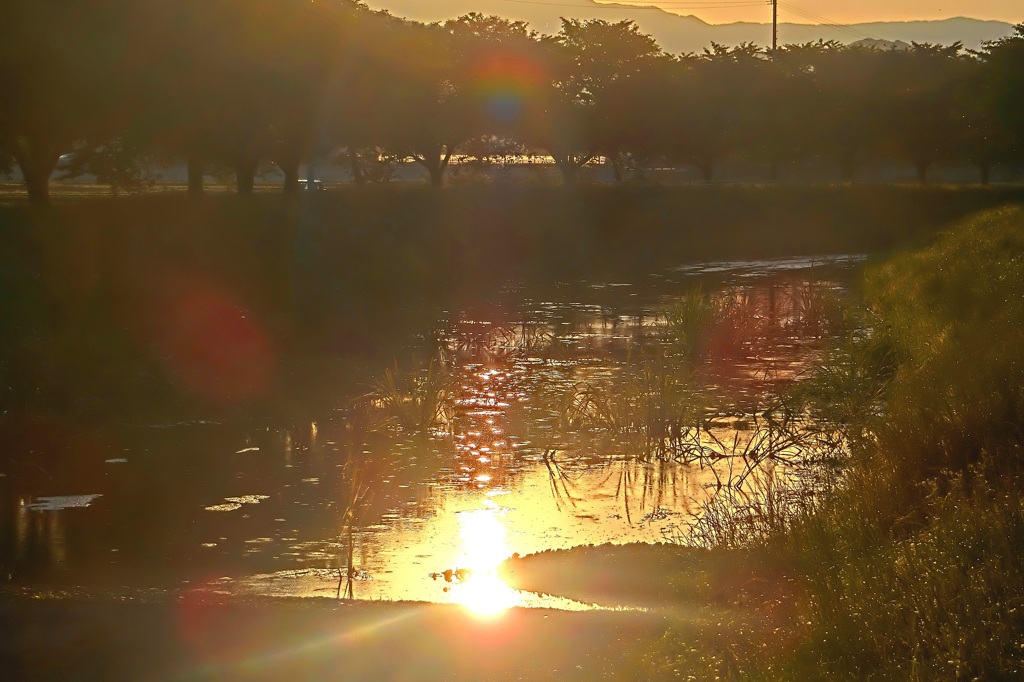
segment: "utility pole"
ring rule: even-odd
[[[774,53],[777,49],[778,9],[778,0],[771,0],[773,10],[772,13],[772,50]]]

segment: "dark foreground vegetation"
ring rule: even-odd
[[[856,340],[814,377],[811,402],[846,423],[851,444],[849,467],[841,491],[793,529],[787,537],[765,538],[765,545],[793,553],[808,581],[809,631],[789,660],[782,659],[775,669],[783,678],[822,674],[901,679],[1014,679],[1024,672],[1024,572],[1018,559],[1024,549],[1024,506],[1022,502],[1024,400],[1021,355],[1024,342],[1024,212],[1019,207],[981,213],[962,222],[927,249],[898,257],[867,273],[864,292],[873,315],[870,334]]]
[[[416,162],[438,187],[452,164],[515,165],[539,157],[557,166],[566,184],[576,183],[584,166],[606,162],[617,180],[642,177],[644,169],[691,166],[710,182],[723,159],[740,159],[759,168],[758,178],[775,180],[802,166],[805,176],[856,179],[866,165],[911,165],[922,182],[937,163],[975,168],[985,184],[998,164],[1013,169],[1024,157],[1024,30],[973,53],[954,45],[914,45],[908,50],[881,50],[832,42],[782,46],[774,52],[749,44],[731,48],[713,44],[700,54],[669,55],[631,22],[565,20],[557,35],[540,36],[520,22],[472,14],[440,24],[424,25],[372,11],[355,1],[209,0],[168,3],[106,0],[75,3],[17,0],[5,7],[0,29],[0,171],[19,170],[31,201],[46,202],[53,173],[93,176],[117,189],[137,190],[151,184],[162,165],[187,164],[189,191],[201,193],[206,174],[234,178],[238,193],[252,193],[256,176],[269,166],[281,171],[285,191],[298,191],[303,163],[345,163],[357,184],[388,179],[396,162]]]
[[[696,640],[688,625],[669,629],[657,646],[638,655],[638,664],[651,678],[716,679],[804,679],[989,680],[1018,679],[1024,672],[1024,573],[1019,558],[1024,551],[1022,350],[1024,346],[1024,209],[1007,207],[970,216],[926,248],[895,257],[867,271],[863,291],[869,317],[794,389],[794,399],[819,420],[841,430],[850,445],[837,486],[830,494],[796,500],[776,490],[743,499],[740,507],[708,502],[687,538],[703,548],[600,547],[541,554],[512,561],[509,568],[519,585],[592,599],[602,592],[617,604],[718,605],[722,615],[703,624]],[[747,608],[756,619],[737,618],[735,607]]]

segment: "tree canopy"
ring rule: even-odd
[[[622,180],[628,167],[690,164],[711,181],[721,160],[741,157],[764,166],[773,179],[781,166],[810,158],[830,161],[850,180],[869,158],[913,165],[922,182],[936,163],[975,164],[985,182],[994,163],[1020,161],[1024,143],[1024,24],[1012,36],[970,53],[957,44],[884,50],[825,42],[782,46],[775,53],[751,44],[729,47],[713,44],[700,54],[668,55],[632,22],[565,19],[557,35],[538,35],[524,23],[475,13],[435,25],[406,21],[351,0],[181,0],[172,4],[121,0],[13,0],[0,13],[0,171],[18,166],[32,201],[46,202],[49,179],[59,164],[106,178],[127,178],[156,163],[187,163],[190,191],[202,191],[203,172],[215,167],[234,174],[238,192],[250,192],[260,165],[272,163],[283,173],[285,192],[297,189],[301,164],[315,158],[348,159],[357,182],[366,178],[365,162],[385,158],[419,163],[437,187],[455,158],[503,152],[548,156],[570,184],[584,166],[604,160]]]

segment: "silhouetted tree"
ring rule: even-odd
[[[379,145],[401,157],[410,159],[427,170],[431,186],[443,186],[445,172],[460,143],[474,135],[465,116],[466,110],[452,35],[441,26],[395,21],[388,29],[380,45],[367,61],[374,79],[368,84],[369,95],[364,102],[372,120],[366,121],[365,133]]]
[[[563,19],[560,33],[544,40],[547,50],[546,60],[550,73],[550,80],[540,97],[527,134],[531,143],[548,151],[567,184],[575,183],[579,169],[601,155],[615,159],[621,154],[616,127],[626,124],[620,104],[622,92],[615,93],[616,86],[623,89],[623,82],[639,78],[661,53],[653,38],[640,32],[635,23],[628,21],[613,23],[597,20]]]
[[[1024,22],[1015,26],[1014,35],[985,45],[981,55],[984,61],[984,88],[979,97],[984,103],[985,120],[997,130],[996,148],[1005,149],[1005,154],[1019,161],[1024,158]]]
[[[87,0],[71,3],[49,0],[12,0],[4,5],[0,20],[0,149],[18,163],[31,202],[44,203],[49,200],[49,180],[62,156],[85,142],[100,143],[126,125],[133,112],[132,100],[137,76],[134,60],[138,52],[130,29],[134,8],[127,0]]]
[[[141,187],[153,165],[183,158],[188,165],[189,191],[201,191],[205,169],[232,168],[241,194],[251,192],[260,163],[273,162],[285,174],[284,191],[297,190],[300,164],[314,156],[344,151],[359,182],[362,156],[412,160],[424,167],[433,186],[441,186],[455,153],[482,157],[545,150],[568,184],[575,183],[581,168],[603,157],[621,181],[627,168],[653,161],[695,164],[709,181],[720,158],[744,156],[766,163],[772,178],[781,164],[813,154],[835,157],[846,180],[870,154],[885,154],[912,162],[922,182],[935,162],[951,160],[976,164],[985,183],[994,162],[1024,156],[1024,24],[1012,36],[967,55],[959,46],[914,45],[908,50],[881,50],[824,42],[785,46],[771,54],[751,43],[730,48],[714,44],[701,54],[670,58],[633,23],[565,19],[557,35],[540,37],[521,22],[474,13],[440,24],[423,25],[371,10],[357,0],[186,0],[164,3],[117,0],[11,0],[0,14],[0,172],[17,164],[33,202],[47,201],[49,180],[63,155],[66,173],[91,173],[117,187]]]
[[[957,109],[958,100],[957,93],[966,72],[961,43],[945,46],[914,43],[909,50],[892,49],[884,53],[885,62],[878,85],[884,98],[883,141],[898,155],[905,157],[913,163],[919,182],[927,182],[927,172],[934,163],[954,157],[963,120]]]
[[[754,92],[754,101],[751,110],[754,114],[750,132],[752,149],[769,164],[769,173],[772,179],[777,179],[777,166],[784,161],[793,161],[822,152],[820,142],[825,132],[825,117],[834,114],[821,79],[824,63],[846,48],[835,41],[818,41],[802,44],[781,46],[776,52],[766,54],[767,58],[761,66]],[[829,132],[836,135],[837,128]],[[850,101],[846,106],[856,106]]]
[[[993,79],[994,74],[979,53],[974,53],[965,59],[965,71],[956,93],[956,107],[960,127],[957,153],[958,159],[978,167],[980,184],[989,185],[992,168],[998,161],[1010,158],[1009,152],[1012,147],[1012,137],[997,115],[997,86]]]
[[[854,180],[859,166],[878,146],[884,114],[884,99],[880,84],[885,63],[885,53],[874,48],[826,43],[814,49],[803,50],[800,58],[810,72],[811,90],[800,106],[804,111],[801,121],[809,148],[836,161],[842,178],[847,181]]]
[[[679,133],[672,146],[672,157],[678,160],[687,161],[698,167],[705,182],[713,180],[716,161],[742,148],[748,140],[752,113],[748,93],[763,65],[764,51],[758,46],[746,44],[731,48],[716,44],[699,55],[683,55],[680,63],[686,70],[678,81],[679,91],[673,99],[673,105],[678,112]]]

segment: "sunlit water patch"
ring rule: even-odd
[[[800,455],[786,443],[766,445],[757,412],[774,387],[797,378],[831,332],[830,295],[842,291],[852,258],[823,264],[816,260],[704,264],[629,285],[592,283],[535,293],[511,288],[502,301],[455,313],[420,335],[408,357],[397,358],[372,385],[339,386],[335,403],[287,428],[198,421],[125,430],[93,445],[66,471],[56,468],[0,479],[6,514],[0,514],[0,560],[13,581],[203,589],[238,594],[426,601],[459,604],[482,617],[492,617],[513,606],[593,608],[570,600],[515,591],[502,582],[497,567],[509,556],[589,544],[676,541],[685,532],[702,502],[726,485],[749,476],[750,451],[771,455],[757,472],[787,480],[787,457]],[[649,409],[656,373],[678,371],[658,350],[672,330],[671,312],[697,285],[713,296],[718,318],[699,349],[702,358],[691,382],[713,409],[695,414],[704,431],[686,431],[684,422],[659,421]],[[687,412],[690,396],[664,394],[654,402]],[[53,497],[86,484],[94,495]]]

